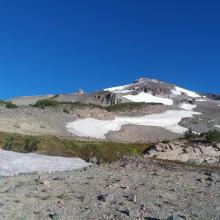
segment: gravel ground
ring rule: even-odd
[[[141,143],[152,142],[156,142],[166,140],[171,140],[179,138],[182,135],[174,133],[165,129],[160,127],[150,126],[146,126],[128,125],[124,125],[120,131],[114,132],[109,132],[106,136],[107,140],[124,141],[132,143],[138,142]]]
[[[220,171],[210,171],[196,167],[165,163],[142,157],[127,157],[120,161],[110,164],[95,166],[78,171],[58,172],[51,174],[40,174],[35,173],[10,177],[0,177],[0,220],[30,220],[34,219],[38,220],[55,219],[67,220],[88,219],[100,220],[107,219],[165,219],[172,215],[181,215],[182,219],[217,220],[220,214]]]
[[[28,134],[42,134],[46,135],[47,134],[65,136],[68,134],[65,128],[65,124],[70,121],[74,120],[74,117],[69,114],[57,112],[50,109],[45,109],[20,107],[16,109],[0,109],[0,131],[19,133]]]

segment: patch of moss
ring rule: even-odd
[[[32,136],[16,134],[11,134],[0,132],[0,145],[3,149],[12,150],[18,152],[37,152],[43,154],[57,156],[75,157],[79,157],[87,161],[93,154],[98,158],[100,162],[108,162],[116,160],[120,158],[125,155],[138,155],[142,153],[149,145],[143,144],[139,144],[123,143],[100,141],[82,141],[70,139],[61,138],[53,136]]]
[[[55,100],[53,97],[48,99],[43,99],[39,100],[33,105],[31,106],[35,107],[44,109],[44,108],[48,107],[52,107],[56,108],[61,106],[61,107],[65,108],[65,111],[68,111],[77,108],[102,108],[102,106],[89,103],[89,104],[78,102],[67,102],[59,101]]]
[[[5,107],[8,108],[12,108],[10,109],[14,108],[17,108],[17,105],[16,105],[10,101],[8,101],[0,100],[0,105]]]

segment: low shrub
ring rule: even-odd
[[[206,132],[208,133],[202,134],[207,140],[212,141],[220,141],[220,132],[216,130],[214,130],[210,131]]]
[[[5,107],[8,108],[17,108],[17,105],[16,105],[10,101],[8,101],[0,100],[0,105]]]
[[[34,107],[36,107],[44,109],[45,107],[49,107],[50,106],[54,107],[58,105],[58,102],[56,100],[50,99],[40,99],[42,100],[38,100],[33,106]]]
[[[200,136],[198,135],[192,131],[191,127],[190,129],[185,132],[184,134],[184,138],[188,140],[191,140]]]
[[[39,140],[35,137],[30,137],[32,136],[28,137],[25,139],[24,152],[32,152],[36,151],[39,143]]]
[[[13,137],[11,136],[7,137],[6,136],[5,142],[3,148],[6,150],[11,150],[13,142]]]

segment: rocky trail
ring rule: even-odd
[[[220,170],[216,168],[212,169],[193,165],[183,165],[172,163],[172,164],[144,157],[125,157],[121,160],[110,164],[94,165],[91,167],[76,171],[72,171],[38,174],[39,173],[26,174],[10,177],[0,177],[0,220],[21,220],[39,219],[43,220],[58,219],[62,220],[93,219],[97,220],[110,219],[155,219],[187,219],[212,220],[219,219],[220,211]]]

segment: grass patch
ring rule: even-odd
[[[220,141],[220,132],[216,130],[211,130],[213,131],[209,131],[206,133],[200,135],[202,135],[209,141]]]
[[[55,99],[57,96],[55,95],[54,97],[46,99],[39,100],[33,105],[31,106],[35,107],[45,109],[43,108],[50,107],[57,108],[62,107],[63,111],[63,112],[68,113],[75,109],[92,108],[99,108],[104,109],[110,112],[125,111],[129,111],[145,107],[152,105],[163,105],[160,103],[146,103],[142,102],[138,103],[133,102],[116,104],[109,106],[103,107],[100,105],[89,103],[88,104],[80,102],[64,102],[55,100]]]
[[[32,106],[35,107],[44,109],[46,107],[55,107],[59,104],[58,103],[56,100],[50,99],[43,99],[39,100]]]
[[[10,101],[8,101],[0,100],[0,106],[3,106],[7,108],[12,109],[17,108],[17,105],[16,105]]]
[[[35,107],[45,109],[43,108],[50,107],[55,107],[53,108],[63,107],[65,113],[66,111],[66,114],[70,110],[78,108],[102,108],[102,106],[88,103],[90,104],[88,104],[79,102],[63,102],[55,100],[53,97],[48,99],[43,99],[39,100],[33,105],[31,106]]]
[[[56,136],[34,136],[15,134],[11,134],[0,132],[0,145],[3,149],[16,151],[17,152],[37,152],[43,154],[57,156],[75,157],[79,157],[87,161],[92,156],[90,155],[94,155],[102,162],[110,162],[119,159],[125,155],[133,155],[131,156],[139,155],[149,146],[145,144],[115,143],[116,142],[95,141],[81,141],[69,139],[54,137]]]

